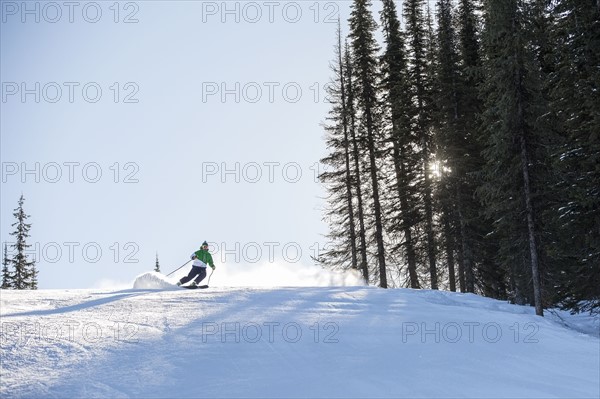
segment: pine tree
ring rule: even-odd
[[[483,210],[475,195],[475,189],[480,183],[478,176],[484,162],[481,155],[483,147],[478,133],[481,107],[477,89],[482,84],[480,55],[475,8],[471,0],[461,0],[456,13],[450,0],[440,0],[437,5],[437,49],[434,98],[434,125],[436,129],[437,159],[440,164],[439,168],[440,180],[438,184],[437,199],[440,209],[440,223],[442,227],[451,290],[456,289],[454,279],[457,277],[461,292],[475,292],[476,283],[481,292],[500,299],[504,296],[503,277],[493,261],[495,251],[492,241],[485,240],[492,229],[490,219],[483,215]],[[455,276],[453,252],[457,255],[459,275]]]
[[[158,254],[157,252],[156,254],[155,266],[154,270],[155,272],[159,272],[159,273],[161,272],[159,263]]]
[[[483,115],[483,123],[487,137],[484,155],[486,162],[483,169],[485,184],[478,190],[486,206],[486,214],[494,220],[495,236],[499,243],[498,261],[510,272],[514,297],[516,301],[530,300],[535,306],[537,315],[543,315],[540,267],[539,226],[536,218],[537,210],[536,195],[540,195],[542,183],[536,174],[536,168],[544,164],[544,160],[538,158],[538,148],[542,133],[536,123],[540,116],[541,87],[539,80],[539,66],[535,62],[530,41],[526,33],[528,28],[526,9],[520,0],[496,0],[485,2],[486,28],[485,32],[486,54],[485,71],[487,79],[485,85],[486,110]]]
[[[356,221],[354,209],[353,178],[354,171],[351,166],[351,124],[348,106],[348,99],[346,86],[348,79],[344,64],[344,56],[342,49],[341,27],[338,20],[337,41],[335,48],[335,62],[330,66],[335,76],[327,89],[329,101],[332,105],[325,127],[327,134],[327,146],[330,151],[329,155],[320,161],[330,169],[318,175],[320,179],[327,187],[329,208],[326,214],[326,218],[329,222],[330,228],[328,249],[321,257],[320,261],[334,268],[358,268],[358,255],[356,231]],[[368,275],[364,276],[364,269],[363,276],[368,280]]]
[[[351,168],[350,129],[348,111],[348,102],[345,83],[346,79],[343,68],[342,39],[340,21],[338,18],[338,41],[337,62],[340,69],[339,79],[340,85],[340,93],[343,112],[342,124],[343,130],[344,166],[345,175],[344,182],[346,186],[348,217],[348,224],[351,261],[352,268],[358,268],[358,261],[357,263],[358,254],[356,242],[356,220],[354,211],[352,183],[352,178],[353,172]],[[363,268],[363,276],[368,284],[368,276]]]
[[[352,66],[350,45],[345,41],[344,63],[346,70],[345,77],[347,97],[347,109],[349,117],[349,135],[353,176],[352,182],[355,191],[358,226],[360,264],[359,269],[362,271],[364,282],[369,283],[369,274],[367,252],[367,246],[363,194],[362,183],[363,185],[362,170],[360,166],[361,153],[360,155],[359,141],[356,117],[355,98],[353,80],[354,73]]]
[[[381,134],[377,112],[378,103],[377,82],[376,72],[378,67],[377,56],[378,46],[374,38],[374,33],[377,27],[370,10],[371,0],[354,0],[349,21],[352,50],[353,83],[355,91],[357,108],[360,128],[364,130],[366,150],[368,157],[368,171],[370,179],[371,196],[374,216],[375,241],[377,246],[377,254],[379,277],[379,286],[387,289],[387,271],[385,259],[385,252],[383,234],[383,221],[378,174],[377,160],[378,156],[377,151],[381,143]]]
[[[459,280],[461,291],[475,292],[476,282],[481,293],[495,298],[506,299],[505,277],[502,268],[498,267],[495,258],[498,248],[497,243],[491,234],[493,221],[485,212],[475,193],[476,188],[483,185],[481,171],[485,162],[481,155],[486,141],[486,134],[481,127],[482,100],[479,96],[478,88],[482,87],[485,80],[482,67],[482,55],[478,28],[481,24],[477,16],[478,2],[471,0],[460,0],[458,6],[458,53],[460,62],[462,82],[459,86],[460,98],[460,126],[463,131],[461,148],[462,154],[456,165],[457,184],[456,189],[456,209],[460,242],[458,246],[459,262]]]
[[[10,234],[15,236],[16,241],[12,246],[16,252],[11,261],[14,267],[13,287],[16,289],[37,289],[37,271],[35,268],[35,261],[29,261],[24,251],[31,246],[25,242],[29,236],[29,231],[32,225],[25,222],[30,217],[24,211],[23,207],[24,201],[24,197],[22,194],[18,202],[18,206],[14,211],[13,216],[18,220],[11,225],[16,229]]]
[[[407,79],[407,66],[405,53],[405,45],[395,5],[393,0],[384,0],[381,15],[382,24],[386,48],[381,60],[382,70],[385,106],[389,109],[389,139],[392,143],[392,161],[394,168],[395,185],[391,190],[395,192],[394,201],[389,205],[392,222],[390,233],[403,234],[400,246],[404,248],[404,254],[408,271],[408,285],[412,288],[420,288],[417,270],[417,262],[415,250],[415,241],[413,237],[417,218],[416,214],[414,182],[416,178],[415,173],[418,163],[414,149],[414,140],[412,139],[411,120],[413,112],[409,85]],[[394,216],[394,209],[398,211]]]
[[[433,149],[431,119],[432,102],[431,95],[431,66],[429,62],[433,54],[429,54],[433,44],[428,23],[423,14],[423,0],[409,0],[404,3],[404,18],[406,22],[406,27],[408,70],[408,78],[412,88],[413,102],[415,109],[415,118],[413,124],[414,134],[419,147],[421,158],[421,175],[420,190],[423,206],[424,231],[426,236],[426,244],[425,249],[430,275],[430,284],[432,289],[437,289],[437,276],[436,253],[433,200],[433,185],[431,169]]]
[[[436,142],[439,179],[437,194],[437,199],[440,209],[440,214],[448,272],[449,286],[451,291],[456,291],[455,255],[455,238],[457,231],[457,213],[455,209],[458,201],[455,197],[458,192],[458,184],[463,172],[459,164],[461,155],[465,153],[464,138],[465,134],[462,124],[462,94],[461,90],[462,77],[459,73],[459,69],[456,36],[453,20],[452,4],[450,0],[440,0],[437,4],[437,35],[436,64],[434,98],[435,107],[433,124],[436,130]]]
[[[4,243],[4,248],[2,264],[2,283],[0,288],[7,289],[13,288],[13,277],[9,269],[9,266],[11,263],[7,253],[7,242]]]
[[[549,83],[551,114],[556,117],[557,128],[563,140],[556,145],[554,164],[559,173],[561,183],[557,186],[558,198],[551,212],[558,216],[559,223],[555,229],[558,234],[555,238],[552,273],[557,289],[555,300],[563,306],[574,311],[591,311],[600,312],[600,217],[600,138],[600,115],[599,111],[600,95],[600,1],[560,0],[552,11],[554,23],[550,40],[556,50],[549,63],[555,66],[550,75]]]
[[[440,205],[437,200],[439,188],[439,180],[441,173],[444,169],[440,162],[437,138],[438,133],[435,128],[434,117],[436,110],[435,98],[437,91],[435,84],[436,76],[436,71],[439,70],[438,61],[436,55],[439,45],[435,34],[433,17],[431,11],[430,3],[427,1],[426,28],[426,34],[425,38],[426,52],[425,74],[427,77],[430,101],[429,116],[429,160],[427,168],[429,172],[429,183],[425,182],[424,201],[426,213],[427,251],[429,267],[429,274],[432,289],[439,289],[439,281],[444,277],[444,270],[438,267],[438,242],[441,242],[438,220],[444,219],[443,209],[440,209]],[[430,218],[429,218],[427,197],[428,193],[431,200]]]

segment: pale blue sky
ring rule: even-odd
[[[222,264],[222,253],[215,254],[216,263],[228,268],[244,268],[249,261],[269,262],[271,257],[296,260],[296,247],[303,251],[297,267],[310,264],[315,243],[324,244],[325,224],[321,221],[324,189],[316,182],[314,166],[325,153],[321,124],[329,108],[322,88],[330,79],[329,61],[333,58],[337,15],[346,23],[350,2],[263,2],[141,1],[117,3],[120,13],[115,16],[115,2],[77,2],[72,10],[62,3],[27,2],[31,14],[23,11],[21,2],[2,2],[1,47],[1,149],[2,171],[0,229],[2,242],[11,241],[12,212],[21,193],[26,197],[26,210],[33,224],[31,242],[39,247],[39,288],[83,288],[93,286],[103,279],[126,281],[152,268],[157,250],[164,272],[181,265],[204,239],[233,251]],[[223,167],[234,170],[239,162],[239,184],[234,173],[222,174]],[[23,175],[23,166],[34,171],[38,163],[39,171]],[[92,184],[98,169],[102,174],[98,182]],[[123,23],[126,16],[136,23]],[[221,88],[229,90],[223,99]],[[35,22],[37,6],[40,22]]]

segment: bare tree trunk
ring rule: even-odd
[[[465,229],[462,229],[463,233],[462,237],[462,241],[464,257],[464,265],[465,277],[466,291],[473,293],[475,292],[475,282],[473,266],[472,259],[472,253],[468,243],[468,240],[465,233]]]
[[[530,254],[530,258],[535,309],[538,316],[543,316],[543,308],[541,290],[541,281],[539,271],[538,250],[536,240],[536,231],[531,191],[529,167],[529,159],[526,142],[525,119],[523,105],[523,94],[522,73],[520,67],[515,69],[515,81],[517,100],[517,119],[516,134],[519,140],[520,148],[521,167],[523,179],[523,187],[525,202],[525,206]],[[518,52],[520,49],[515,48],[515,58],[520,61],[518,65],[522,65],[522,58]],[[513,27],[516,21],[513,20]]]
[[[385,260],[385,256],[383,240],[383,230],[379,192],[375,152],[374,129],[374,123],[372,113],[372,108],[370,104],[365,107],[367,115],[367,134],[371,179],[373,194],[373,201],[375,221],[375,235],[377,246],[377,255],[379,266],[380,282],[379,286],[382,288],[387,288],[387,270]]]
[[[533,207],[531,196],[530,180],[527,151],[525,139],[523,135],[521,135],[521,163],[524,182],[524,193],[526,205],[527,224],[528,230],[528,236],[530,251],[530,256],[533,285],[535,309],[538,316],[543,316],[543,308],[541,290],[541,281],[539,272],[538,249],[537,250],[535,222]]]
[[[463,247],[462,245],[458,245],[457,251],[458,257],[458,276],[459,286],[460,292],[466,292],[465,274],[464,271],[464,260]],[[462,230],[461,226],[458,228]]]
[[[356,135],[354,129],[352,130],[353,152],[353,158],[355,169],[356,184],[358,208],[359,231],[360,247],[360,257],[361,255],[360,268],[366,284],[369,284],[369,274],[367,261],[366,233],[364,219],[364,207],[363,207],[361,182],[359,160],[359,153]]]
[[[406,179],[406,168],[403,161],[405,158],[404,150],[399,143],[394,142],[394,163],[397,182],[397,189],[400,202],[400,210],[402,217],[402,230],[404,234],[405,245],[408,267],[410,283],[411,288],[420,288],[420,286],[416,270],[416,258],[411,230],[412,220],[410,216],[410,209],[406,193],[404,192]]]
[[[424,177],[424,199],[426,222],[427,244],[427,251],[428,255],[431,284],[431,289],[438,290],[437,274],[436,257],[434,233],[433,222],[433,212],[431,180],[429,176],[427,161],[426,162],[427,154],[424,157],[424,163],[423,168],[425,176]]]
[[[459,279],[461,292],[475,292],[474,283],[474,278],[472,257],[472,253],[466,231],[466,225],[462,201],[462,186],[459,182],[457,185],[457,206],[459,221],[462,261],[462,268],[459,263]]]
[[[446,205],[444,208],[444,226],[445,242],[448,270],[449,285],[450,291],[455,292],[456,290],[456,283],[454,257],[454,238],[453,238],[449,220],[450,216]]]
[[[355,223],[355,219],[353,206],[352,183],[352,178],[350,162],[350,148],[348,128],[348,110],[345,83],[345,71],[342,54],[342,47],[340,21],[338,19],[338,59],[340,78],[340,86],[343,118],[342,118],[344,137],[344,148],[346,176],[345,180],[347,195],[347,201],[350,235],[351,257],[351,267],[355,269],[358,267],[357,262],[357,256]]]
[[[366,233],[364,219],[364,207],[363,207],[361,182],[359,162],[359,152],[354,130],[352,131],[353,151],[353,158],[355,169],[356,184],[358,208],[359,233],[360,245],[360,254],[361,258],[360,263],[360,268],[366,284],[369,284],[369,274],[367,261]]]
[[[352,268],[356,269],[358,268],[356,239],[356,224],[353,206],[352,183],[352,177],[350,167],[350,159],[349,144],[347,126],[344,126],[345,156],[346,179],[347,201],[349,222],[351,254],[351,260]]]
[[[367,260],[366,233],[364,219],[364,211],[362,189],[362,183],[360,165],[360,154],[358,146],[358,139],[356,136],[356,124],[354,108],[354,92],[352,84],[352,78],[353,74],[350,60],[348,44],[346,42],[346,54],[345,59],[348,82],[347,89],[348,93],[348,107],[350,119],[350,133],[352,144],[352,159],[354,166],[354,180],[356,188],[357,205],[359,229],[358,233],[360,241],[360,269],[366,284],[369,284],[369,274]]]

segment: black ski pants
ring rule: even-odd
[[[200,283],[206,276],[207,272],[205,267],[192,266],[192,268],[188,275],[182,278],[180,281],[181,284],[184,284],[195,278],[196,276],[195,281],[196,283]]]

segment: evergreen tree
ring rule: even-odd
[[[425,45],[426,53],[425,71],[429,100],[428,147],[428,156],[429,161],[423,171],[428,171],[427,178],[424,178],[424,185],[423,200],[425,212],[425,224],[427,240],[427,256],[429,268],[429,277],[431,289],[439,289],[439,282],[443,277],[443,269],[438,268],[438,242],[440,242],[440,236],[437,222],[443,215],[436,200],[441,167],[439,161],[436,137],[437,133],[434,122],[434,116],[436,112],[435,96],[437,93],[435,83],[436,72],[438,68],[436,55],[438,44],[433,25],[430,3],[426,1],[426,22]],[[430,198],[430,205],[426,199]]]
[[[485,90],[486,106],[483,116],[483,125],[487,136],[484,154],[486,162],[483,169],[485,183],[479,190],[486,207],[486,214],[494,220],[494,234],[499,243],[498,262],[510,272],[514,300],[518,302],[528,300],[534,304],[538,315],[543,315],[540,268],[539,225],[536,218],[536,195],[540,195],[542,182],[537,179],[536,168],[544,163],[537,151],[542,133],[535,124],[540,116],[540,106],[541,92],[539,78],[539,67],[535,62],[530,41],[527,36],[527,20],[526,9],[520,0],[486,1],[485,8],[486,28],[485,32],[486,58],[484,69],[486,76]]]
[[[392,143],[392,161],[394,168],[395,186],[391,189],[395,192],[394,201],[389,205],[392,222],[390,233],[402,234],[401,246],[404,250],[404,255],[408,271],[408,285],[412,288],[420,288],[417,270],[417,263],[415,247],[414,232],[417,216],[414,182],[416,178],[415,174],[418,164],[417,155],[414,150],[415,145],[412,134],[412,118],[413,114],[410,90],[407,78],[407,69],[404,38],[400,29],[400,23],[393,0],[384,0],[381,15],[385,44],[385,51],[381,59],[385,105],[388,109],[389,139]]]
[[[432,144],[431,113],[432,108],[430,67],[429,62],[432,55],[428,53],[433,43],[429,34],[428,22],[423,15],[423,0],[409,0],[404,3],[404,17],[406,24],[407,53],[408,65],[408,77],[412,90],[413,101],[415,112],[413,126],[415,139],[419,147],[421,159],[420,195],[423,206],[423,228],[426,238],[425,249],[427,261],[429,266],[430,284],[432,289],[437,289],[436,243],[435,242],[432,173],[431,169],[432,161]]]
[[[156,253],[155,267],[154,270],[155,272],[159,272],[160,274],[160,267],[159,263],[158,254]]]
[[[362,170],[360,166],[360,162],[361,156],[359,146],[359,140],[357,129],[354,88],[352,79],[354,75],[352,65],[350,53],[351,53],[350,47],[346,40],[344,55],[344,64],[346,68],[345,78],[347,95],[347,109],[349,117],[350,148],[351,152],[351,161],[353,168],[353,186],[355,191],[358,226],[358,235],[360,242],[359,248],[360,258],[360,264],[359,269],[362,271],[364,282],[369,283],[369,276],[366,233],[362,181]]]
[[[481,205],[475,195],[475,189],[480,184],[478,173],[484,163],[478,125],[481,111],[477,88],[482,84],[480,55],[475,8],[472,0],[461,0],[456,13],[450,0],[440,0],[437,5],[437,49],[434,98],[435,107],[434,118],[440,179],[437,194],[450,280],[450,289],[455,288],[454,278],[458,277],[460,292],[475,292],[476,281],[481,293],[498,298],[504,297],[502,276],[492,259],[495,254],[493,242],[486,239],[492,229],[491,220],[484,215]],[[458,276],[454,272],[454,252],[458,259]]]
[[[549,63],[555,67],[550,73],[549,86],[552,114],[556,119],[557,128],[562,138],[555,150],[554,163],[561,181],[557,188],[559,198],[551,212],[558,216],[558,224],[554,230],[558,233],[554,240],[553,269],[553,283],[557,286],[556,300],[565,307],[574,311],[600,311],[600,220],[600,115],[598,111],[600,102],[600,1],[559,0],[552,11],[553,31],[549,41],[557,48]]]
[[[461,154],[465,152],[464,139],[465,133],[462,127],[462,95],[461,90],[462,77],[459,73],[459,69],[456,36],[453,20],[452,4],[450,0],[440,0],[437,4],[437,38],[435,82],[434,99],[435,107],[433,124],[436,130],[436,156],[438,164],[439,181],[437,193],[437,201],[439,205],[448,272],[449,286],[451,291],[456,291],[456,278],[454,257],[457,219],[455,209],[458,201],[455,197],[459,191],[458,186],[462,173],[459,163]]]
[[[37,272],[35,268],[35,261],[29,261],[24,251],[31,246],[25,242],[29,236],[29,231],[32,225],[25,222],[30,217],[24,211],[23,207],[24,201],[24,197],[22,194],[18,202],[18,206],[14,211],[13,216],[18,220],[11,225],[16,229],[10,234],[15,236],[16,242],[11,246],[15,249],[15,254],[11,261],[14,268],[13,288],[18,289],[37,289]]]
[[[370,179],[371,198],[374,216],[374,232],[376,245],[380,287],[387,288],[387,271],[385,259],[385,251],[383,237],[383,219],[380,195],[377,161],[378,155],[377,150],[381,143],[381,134],[377,112],[378,105],[377,78],[376,72],[378,67],[377,56],[378,46],[374,38],[374,33],[377,27],[370,10],[371,0],[354,0],[349,21],[350,25],[350,36],[352,47],[353,86],[354,86],[359,121],[358,125],[365,133],[365,151],[368,156],[368,171]]]
[[[9,266],[11,263],[7,253],[7,244],[5,241],[4,246],[2,265],[2,283],[0,288],[7,289],[13,288],[13,277],[9,269]]]
[[[461,291],[475,292],[476,282],[482,294],[496,298],[506,299],[505,275],[494,259],[498,250],[496,241],[490,233],[493,231],[492,220],[485,212],[475,193],[476,188],[483,184],[480,172],[485,162],[482,155],[486,140],[486,135],[480,127],[482,103],[477,89],[483,86],[484,76],[482,67],[480,39],[478,28],[481,24],[477,16],[478,2],[471,0],[460,0],[458,6],[458,52],[461,69],[459,120],[462,133],[462,142],[459,147],[463,155],[458,158],[455,166],[457,179],[456,190],[456,208],[460,243],[458,247],[459,257],[459,279]]]
[[[353,190],[353,171],[351,167],[351,126],[346,85],[348,79],[343,60],[341,28],[338,20],[337,42],[335,48],[335,62],[330,66],[335,76],[327,89],[328,93],[328,98],[332,105],[328,118],[328,123],[325,127],[327,134],[327,146],[330,151],[329,155],[320,161],[330,169],[319,175],[320,180],[327,185],[329,206],[326,217],[329,221],[330,228],[328,249],[322,256],[321,261],[333,267],[350,268],[358,268],[358,256],[356,230],[356,220],[354,211]],[[363,277],[368,278],[364,273],[365,269],[363,269]]]

